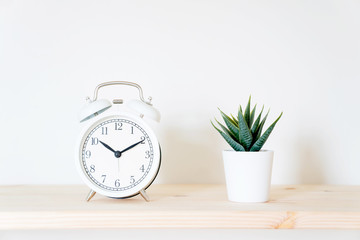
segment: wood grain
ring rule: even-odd
[[[264,229],[360,229],[360,186],[334,186],[312,185],[272,186],[270,201],[266,203],[235,203],[227,201],[225,185],[155,185],[150,187],[147,192],[151,199],[150,203],[146,202],[139,196],[129,199],[112,199],[97,195],[89,202],[84,201],[89,189],[83,186],[64,186],[50,185],[46,186],[0,186],[0,229],[50,229],[123,228],[219,228]]]

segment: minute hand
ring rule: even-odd
[[[143,142],[144,140],[144,139],[128,147],[121,151],[119,152],[122,153],[123,153],[128,150]]]

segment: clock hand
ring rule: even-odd
[[[122,153],[123,153],[128,150],[143,142],[145,139],[142,140],[128,147],[121,151],[119,152]]]
[[[103,146],[113,152],[116,158],[120,158],[121,154],[121,152],[120,151],[116,151],[111,148],[110,146],[105,143],[101,141],[99,141]]]
[[[105,143],[101,141],[99,141],[102,145],[114,153],[117,152],[110,147],[110,146]]]

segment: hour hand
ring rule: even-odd
[[[108,149],[114,153],[117,151],[113,150],[110,146],[105,143],[101,141],[99,141],[104,147]]]

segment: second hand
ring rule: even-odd
[[[120,158],[116,159],[118,160],[118,173],[120,177]]]

